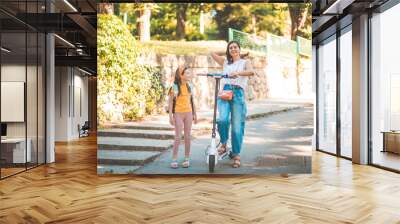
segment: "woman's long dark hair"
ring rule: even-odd
[[[233,59],[229,52],[229,48],[231,44],[238,44],[236,45],[240,48],[238,49],[241,49],[240,45],[238,41],[233,40],[229,42],[227,46],[226,52],[226,56],[228,63],[228,64],[232,64],[233,63]],[[250,54],[248,53],[244,54],[240,54],[240,57],[243,58],[247,57]]]
[[[175,73],[174,82],[178,87],[178,97],[180,94],[181,89],[180,91],[181,80],[181,74],[185,74],[184,73],[187,69],[187,67],[178,67]],[[190,91],[192,90],[188,89],[190,93]]]

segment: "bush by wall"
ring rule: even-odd
[[[163,89],[159,72],[156,68],[146,65],[141,65],[137,63],[137,58],[144,49],[138,45],[126,26],[119,18],[113,15],[101,14],[98,18],[97,47],[98,55],[98,118],[100,123],[108,121],[136,120],[153,111],[163,96]]]
[[[163,109],[162,105],[164,102],[166,94],[166,90],[162,80],[162,74],[159,68],[146,65],[144,68],[150,79],[151,86],[149,90],[146,95],[146,114],[150,114],[154,112],[162,112],[161,110]]]

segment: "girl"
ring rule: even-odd
[[[191,76],[188,71],[186,67],[179,66],[176,71],[175,76],[174,83],[169,92],[169,120],[171,125],[175,126],[175,140],[173,148],[173,153],[172,160],[171,165],[170,163],[171,168],[178,168],[178,164],[177,159],[179,146],[180,144],[182,128],[184,130],[185,150],[185,158],[182,164],[181,163],[182,167],[187,168],[190,166],[189,158],[190,154],[190,141],[192,121],[193,119],[196,125],[197,121],[197,117],[192,95],[193,90],[190,83]]]

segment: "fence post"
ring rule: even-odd
[[[229,37],[228,42],[233,40],[233,32],[232,28],[229,28],[228,31],[228,39]]]
[[[296,75],[297,93],[299,95],[301,95],[302,92],[300,84],[300,62],[301,64],[300,57],[301,59],[300,52],[300,44],[299,36],[296,36]]]
[[[267,31],[266,35],[266,39],[265,37],[266,45],[265,43],[266,49],[265,55],[268,56],[268,54],[269,48],[268,50],[269,46],[269,40],[268,42],[269,37],[269,33]]]

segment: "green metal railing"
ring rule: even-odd
[[[309,40],[305,38],[298,36],[297,37],[297,52],[301,55],[311,57],[312,53],[312,45],[311,40]]]
[[[243,49],[252,50],[264,55],[275,55],[283,57],[295,58],[299,55],[311,57],[312,51],[311,40],[306,39],[299,36],[297,36],[296,41],[291,40],[283,37],[268,33],[266,38],[259,37],[255,35],[229,28],[229,41],[233,40],[238,41]]]
[[[276,55],[284,57],[296,58],[297,56],[297,45],[296,41],[295,41],[275,35],[271,34],[268,34],[267,39],[268,46],[269,52],[268,50],[268,55]]]
[[[229,41],[233,40],[238,41],[242,48],[262,53],[262,54],[266,54],[267,52],[267,44],[265,41],[265,39],[260,37],[243,32],[229,28]]]

